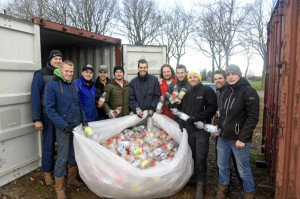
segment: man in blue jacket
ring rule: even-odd
[[[94,121],[97,119],[98,115],[97,110],[95,104],[95,92],[94,82],[92,81],[93,73],[93,67],[89,64],[88,64],[82,68],[82,75],[79,79],[75,81],[79,89],[80,97],[83,107],[86,117],[88,122]]]
[[[42,169],[46,185],[52,185],[54,181],[51,173],[54,168],[55,141],[55,127],[52,121],[48,117],[45,107],[44,99],[45,87],[47,83],[53,79],[54,75],[54,69],[58,68],[61,65],[63,56],[61,52],[57,50],[52,50],[49,54],[49,61],[47,64],[47,66],[35,72],[32,82],[31,89],[31,97],[32,115],[32,119],[34,123],[37,130],[43,130],[42,149]]]
[[[68,184],[77,187],[81,187],[85,185],[77,180],[78,171],[74,153],[73,140],[73,133],[72,135],[73,128],[82,123],[85,127],[87,124],[86,117],[81,102],[77,86],[72,80],[74,66],[72,62],[68,60],[62,62],[60,68],[54,70],[55,78],[46,85],[45,92],[45,104],[47,113],[49,117],[53,122],[56,128],[57,156],[54,172],[55,180],[55,187],[57,195],[57,198],[61,199],[66,198],[64,187],[64,177],[66,174],[66,164],[68,160]]]
[[[141,117],[143,116],[142,111],[147,110],[151,110],[154,112],[156,108],[159,101],[160,95],[160,90],[159,85],[158,78],[152,75],[148,74],[148,64],[146,60],[142,59],[138,61],[138,76],[131,80],[130,85],[130,94],[129,103],[131,110],[136,112],[140,118]]]

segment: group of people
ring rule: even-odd
[[[49,61],[45,67],[35,72],[31,88],[32,118],[36,129],[43,131],[42,169],[46,185],[51,185],[55,182],[57,199],[66,199],[64,184],[66,174],[68,184],[77,187],[81,187],[85,184],[78,179],[78,170],[74,152],[72,131],[78,125],[88,126],[88,122],[124,116],[134,113],[142,118],[144,110],[149,110],[147,116],[151,117],[153,113],[163,114],[177,122],[181,131],[185,128],[188,133],[188,142],[192,151],[194,163],[194,173],[190,181],[195,181],[197,188],[195,198],[203,198],[207,167],[207,157],[209,149],[209,138],[211,134],[203,129],[199,129],[193,124],[199,120],[207,124],[212,123],[218,127],[219,131],[212,135],[217,137],[216,149],[219,180],[217,198],[226,198],[230,177],[231,157],[234,161],[237,171],[241,179],[245,193],[245,198],[254,198],[254,183],[250,166],[250,148],[253,131],[258,121],[259,113],[259,99],[257,93],[250,85],[247,80],[243,78],[239,67],[235,65],[228,66],[225,71],[221,70],[216,71],[214,78],[216,86],[219,91],[218,97],[213,89],[202,84],[200,75],[196,72],[188,72],[184,65],[178,65],[175,70],[168,64],[164,64],[161,68],[159,81],[157,77],[148,73],[148,64],[146,60],[142,59],[138,61],[138,75],[129,82],[124,79],[124,70],[122,66],[115,66],[113,70],[114,79],[108,79],[108,67],[104,65],[98,66],[98,77],[93,83],[94,67],[88,64],[83,67],[80,78],[76,82],[72,80],[74,68],[74,64],[68,60],[62,61],[63,55],[59,50],[52,50],[49,54]],[[168,96],[174,92],[184,90],[185,94],[181,100],[174,103]],[[186,121],[171,112],[174,108],[190,116]],[[162,109],[156,108],[161,96],[165,96]],[[57,159],[54,166],[55,141],[57,145]],[[103,106],[99,106],[100,98],[105,98]],[[55,179],[53,180],[53,170]]]

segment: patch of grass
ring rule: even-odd
[[[264,91],[264,87],[262,87],[262,82],[260,81],[249,81],[250,85],[257,91]]]

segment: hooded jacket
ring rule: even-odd
[[[79,91],[80,97],[83,107],[86,117],[88,122],[94,121],[97,119],[98,115],[95,104],[95,92],[94,83],[92,80],[88,86],[87,83],[82,76],[77,80],[75,82],[77,85]]]
[[[221,108],[221,114],[219,123],[219,127],[222,132],[222,138],[225,139],[235,140],[239,140],[245,143],[253,141],[252,140],[253,131],[258,123],[259,117],[259,97],[257,93],[250,85],[246,79],[241,77],[237,83],[233,85],[227,85],[224,91],[222,91]]]
[[[117,83],[114,80],[105,86],[104,91],[106,92],[106,96],[104,104],[104,109],[106,113],[110,110],[114,110],[118,107],[122,107],[122,111],[121,112],[117,117],[119,117],[129,115],[130,111],[129,104],[129,84],[128,82],[124,80],[123,88]]]
[[[86,122],[86,118],[80,98],[77,86],[72,80],[66,81],[63,76],[59,69],[55,69],[54,73],[56,77],[46,85],[45,92],[45,103],[46,111],[49,117],[53,122],[56,128],[63,130],[68,126],[75,127],[85,120]]]
[[[138,76],[131,80],[130,85],[130,95],[129,102],[131,110],[136,111],[136,108],[140,108],[142,110],[148,110],[150,109],[155,110],[159,101],[160,95],[160,91],[158,83],[158,78],[154,76],[147,73],[144,77],[141,77],[138,72]]]

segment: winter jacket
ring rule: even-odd
[[[98,116],[99,118],[97,119],[108,119],[108,117],[105,112],[103,107],[98,107],[98,103],[99,99],[103,93],[104,91],[104,86],[105,88],[104,84],[101,83],[100,80],[99,76],[98,76],[95,82],[94,86],[96,91],[95,96],[95,104],[97,108]],[[109,82],[110,84],[110,80],[107,76],[106,81],[107,81],[106,86]]]
[[[32,82],[31,89],[31,98],[32,114],[32,118],[33,122],[40,121],[42,121],[42,115],[47,113],[46,112],[44,101],[44,99],[45,87],[47,83],[53,79],[54,75],[54,67],[53,67],[48,63],[47,62],[47,66],[35,72],[34,75]]]
[[[85,120],[86,122],[86,117],[81,102],[80,97],[77,86],[74,81],[65,81],[59,69],[55,69],[54,75],[56,75],[53,80],[48,83],[45,88],[45,105],[47,113],[49,117],[53,122],[56,128],[63,130],[68,126],[75,127]]]
[[[222,138],[226,139],[235,140],[239,140],[243,142],[251,142],[252,140],[253,131],[258,123],[259,117],[259,97],[256,91],[253,89],[245,78],[241,78],[236,84],[232,85],[227,85],[224,91],[222,99],[221,115],[220,119],[219,126],[222,132]]]
[[[174,90],[174,85],[177,84],[178,90],[179,93],[181,89],[184,88],[186,89],[186,93],[190,90],[192,86],[190,84],[187,79],[187,77],[185,77],[184,80],[181,81],[177,80],[177,82],[170,85],[167,90],[168,93],[172,94]],[[164,104],[167,109],[168,107],[168,109],[172,108],[172,104],[170,102],[168,98],[165,98]],[[180,106],[178,106],[176,107],[180,110],[181,109]]]
[[[129,87],[129,83],[126,81],[124,81],[123,88],[117,83],[114,80],[112,81],[104,87],[104,90],[106,93],[105,101],[104,105],[104,109],[106,113],[110,110],[114,110],[118,107],[122,107],[122,111],[121,112],[118,116],[119,117],[127,115],[129,115],[130,111],[129,104],[129,94],[130,90]]]
[[[161,95],[164,95],[165,97],[168,87],[171,85],[168,85],[167,81],[164,79],[162,79],[159,84],[161,93]],[[165,105],[163,105],[162,110],[162,114],[163,114],[169,117],[174,120],[174,117],[170,109],[166,108]],[[176,82],[177,82],[177,78],[174,78],[171,83],[172,84]]]
[[[136,107],[137,109],[138,107],[142,110],[148,110],[150,109],[155,110],[157,106],[159,99],[160,95],[160,91],[158,83],[158,78],[154,76],[147,73],[145,77],[140,77],[138,72],[138,76],[131,80],[130,85],[130,95],[129,102],[131,110],[136,111]]]
[[[198,121],[202,121],[206,123],[211,123],[212,116],[214,115],[217,109],[217,98],[215,93],[212,88],[208,87],[210,86],[205,86],[201,83],[196,86],[192,87],[191,87],[190,91],[187,92],[184,97],[182,103],[182,111],[191,117],[192,117],[193,121],[194,122]],[[195,131],[199,130],[192,122],[191,128],[186,130],[191,131]]]
[[[92,81],[90,81],[90,85],[87,85],[87,84],[83,77],[82,76],[77,80],[75,82],[77,85],[79,91],[81,102],[83,106],[84,111],[88,122],[94,121],[97,119],[98,115],[95,104],[95,93],[94,82]]]

